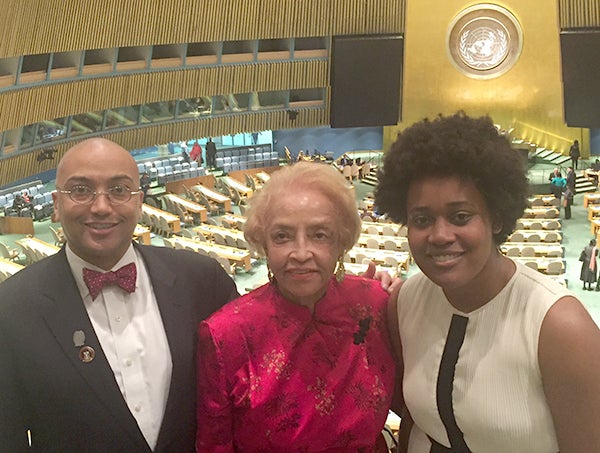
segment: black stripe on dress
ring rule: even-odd
[[[468,319],[469,318],[454,314],[451,321],[445,346],[440,365],[437,384],[437,402],[439,415],[445,428],[451,445],[450,449],[447,448],[430,438],[432,444],[431,453],[446,451],[461,453],[471,453],[464,440],[463,434],[456,422],[454,415],[452,396],[453,388],[453,382],[455,375],[455,368],[458,360],[459,352],[464,340]]]

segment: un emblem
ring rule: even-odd
[[[510,69],[518,59],[522,46],[522,32],[519,24],[515,17],[507,10],[496,5],[486,4],[478,4],[463,10],[453,21],[449,28],[448,39],[448,50],[451,60],[457,68],[467,76],[477,78],[490,78],[499,76]]]

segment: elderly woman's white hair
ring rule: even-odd
[[[316,190],[326,195],[335,207],[336,229],[339,236],[338,244],[340,249],[340,256],[353,247],[360,235],[361,223],[353,190],[339,171],[332,166],[323,163],[305,162],[299,162],[289,166],[283,167],[272,174],[270,179],[250,200],[250,206],[246,213],[247,220],[244,226],[244,235],[249,244],[261,254],[266,255],[266,228],[269,222],[269,209],[275,199],[285,198],[289,193],[304,189]]]

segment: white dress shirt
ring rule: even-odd
[[[164,413],[170,385],[172,369],[172,358],[157,302],[144,261],[132,246],[111,270],[114,271],[129,263],[134,262],[137,268],[136,292],[128,293],[117,285],[107,285],[93,302],[83,278],[83,267],[103,272],[103,270],[85,262],[71,251],[67,243],[66,252],[68,261],[76,281],[86,309],[103,351],[113,371],[116,381],[129,408],[150,447],[155,448]]]

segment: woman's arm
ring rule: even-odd
[[[403,453],[408,451],[408,442],[413,423],[413,420],[404,403],[402,382],[403,378],[403,362],[401,340],[399,331],[398,316],[397,310],[399,297],[399,292],[401,288],[401,283],[392,290],[388,304],[388,315],[387,313],[389,335],[391,340],[393,352],[397,367],[397,376],[394,396],[392,402],[392,410],[401,417],[400,429],[398,435],[397,453]]]
[[[560,453],[584,453],[600,451],[600,330],[583,305],[573,297],[563,297],[547,313],[541,328],[538,353],[545,395],[553,417]]]
[[[198,339],[197,424],[196,447],[196,452],[234,453],[233,440],[233,421],[232,410],[227,387],[228,380],[223,365],[222,355],[214,339],[209,325],[204,322],[199,326]]]

